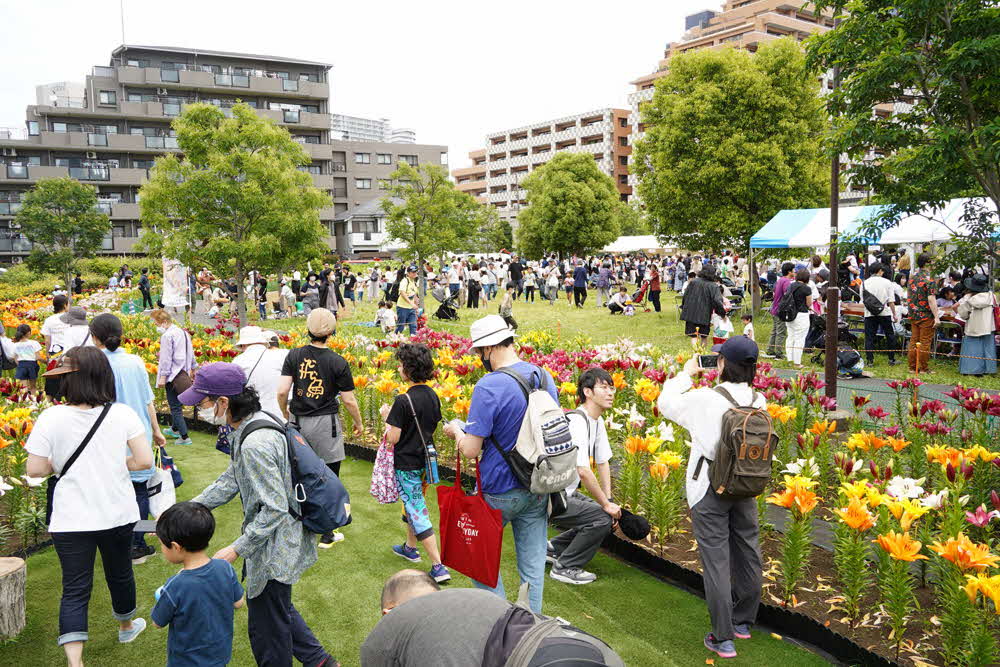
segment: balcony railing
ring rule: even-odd
[[[179,116],[181,112],[181,104],[177,103],[163,103],[162,106],[164,116],[171,116],[169,117]]]
[[[26,128],[18,128],[0,127],[0,140],[13,140],[24,141],[28,139],[28,134]]]
[[[346,187],[333,188],[333,196],[339,198],[345,198],[348,196]]]
[[[347,170],[346,165],[345,163],[341,163],[336,162],[332,163],[332,171],[345,171]]]
[[[241,74],[215,73],[215,85],[219,86],[248,88],[250,85],[250,79],[249,75]]]
[[[70,177],[79,180],[106,181],[110,180],[110,167],[69,167],[69,173]]]
[[[160,69],[160,78],[162,82],[179,83],[180,79],[180,71],[176,69]]]
[[[145,148],[174,149],[178,149],[177,137],[172,137],[145,136]]]
[[[6,177],[9,179],[28,179],[28,167],[21,165],[6,165]]]
[[[283,110],[283,122],[288,123],[300,123],[300,110]]]
[[[115,70],[113,67],[103,66],[94,66],[92,69],[92,76],[96,77],[107,78],[115,78]]]
[[[27,239],[20,236],[0,236],[0,252],[21,252],[26,253],[31,251],[33,245]]]
[[[108,139],[106,134],[100,133],[87,133],[87,144],[90,146],[95,146],[108,147]]]

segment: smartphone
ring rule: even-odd
[[[698,360],[698,367],[705,369],[714,369],[718,367],[718,355],[714,354],[710,354],[708,355],[699,355]]]

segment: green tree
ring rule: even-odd
[[[780,210],[821,206],[829,194],[829,168],[823,161],[821,142],[826,121],[818,93],[817,74],[807,68],[803,51],[794,40],[784,39],[763,46],[754,54],[730,48],[685,53],[671,58],[669,73],[657,81],[653,99],[642,107],[642,120],[647,129],[645,137],[635,145],[633,165],[639,180],[638,190],[657,235],[684,248],[714,250],[730,247],[745,250],[752,235]]]
[[[382,206],[387,215],[386,230],[389,239],[405,244],[399,254],[402,258],[415,260],[423,277],[423,262],[432,257],[463,250],[473,250],[486,213],[471,195],[456,189],[444,168],[434,164],[425,164],[417,168],[402,162],[391,176],[393,182],[389,189],[389,196],[382,200]]]
[[[927,204],[940,206],[953,197],[984,196],[993,202],[989,208],[974,204],[965,211],[964,225],[950,230],[957,235],[948,263],[954,265],[978,265],[990,254],[999,259],[994,242],[997,226],[996,209],[1000,202],[1000,5],[982,0],[857,0],[834,2],[829,0],[813,3],[820,9],[843,7],[849,11],[834,30],[811,38],[807,45],[809,60],[821,68],[840,67],[840,89],[828,95],[828,108],[834,119],[832,149],[846,154],[854,161],[847,174],[856,189],[869,189],[890,206],[862,232],[875,239],[902,214],[917,213]],[[877,105],[895,105],[896,114],[872,113]]]
[[[310,163],[308,155],[286,130],[261,117],[248,104],[234,104],[230,119],[219,108],[209,104],[192,104],[173,122],[182,156],[168,155],[158,159],[148,182],[141,189],[140,211],[145,231],[141,242],[149,252],[177,259],[190,266],[208,266],[215,274],[230,276],[241,286],[248,271],[274,272],[292,263],[320,257],[326,249],[323,239],[327,232],[319,221],[318,210],[331,204],[328,196],[314,186],[311,176],[297,168]],[[244,290],[239,289],[235,298],[241,322],[247,322]]]
[[[93,256],[101,247],[103,239],[111,232],[111,224],[107,215],[97,210],[97,188],[66,177],[40,180],[34,188],[25,194],[21,207],[16,216],[15,223],[34,246],[27,262],[33,271],[54,273],[63,277],[63,285],[72,299],[72,279],[81,258]]]
[[[651,231],[648,218],[645,212],[638,205],[620,202],[615,211],[615,217],[621,236],[634,236],[649,235]]]
[[[619,234],[615,213],[620,201],[618,191],[611,177],[601,172],[590,154],[561,152],[555,154],[547,163],[536,169],[523,181],[522,186],[527,192],[528,206],[519,214],[516,243],[521,253],[529,257],[540,257],[547,252],[583,254],[601,249],[618,238]]]
[[[498,211],[493,206],[484,206],[482,214],[482,225],[480,230],[481,238],[477,248],[478,252],[494,253],[502,249],[510,250],[514,247],[513,230],[508,220],[500,218]]]

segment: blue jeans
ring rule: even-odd
[[[548,497],[541,495],[534,495],[522,487],[500,494],[483,493],[483,497],[490,506],[501,511],[503,525],[511,524],[514,537],[518,571],[521,583],[529,583],[529,604],[532,611],[541,614],[545,573],[547,537],[547,511]],[[496,587],[492,588],[478,582],[473,582],[476,587],[494,592],[501,597],[506,597],[503,581],[501,576]]]
[[[266,302],[258,302],[258,309],[259,315],[262,320],[267,319],[266,308]]]
[[[183,407],[178,399],[178,395],[169,380],[165,386],[166,396],[171,414],[171,426],[174,432],[179,433],[182,439],[188,438],[188,429],[183,414]]]
[[[397,306],[397,325],[394,333],[402,333],[406,325],[409,324],[409,331],[410,335],[415,335],[417,331],[417,324],[416,309],[410,308],[406,308]]]

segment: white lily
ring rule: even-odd
[[[0,478],[0,496],[2,496],[8,491],[13,489],[14,487],[6,482],[3,478]]]
[[[906,477],[896,476],[891,479],[887,485],[886,490],[892,497],[900,498],[914,499],[924,495],[924,490],[922,486],[926,478],[915,479]]]
[[[22,476],[22,477],[27,486],[32,487],[37,487],[41,486],[44,482],[46,478],[44,477],[31,477],[26,474]]]
[[[786,468],[781,472],[793,475],[802,475],[810,478],[814,478],[819,475],[819,470],[814,457],[807,459],[801,458],[787,464]]]
[[[922,506],[932,509],[939,509],[944,503],[948,495],[948,489],[945,488],[935,494],[930,494],[920,500]]]
[[[666,421],[660,421],[656,427],[656,433],[659,438],[666,442],[671,442],[675,439],[675,435],[673,425]]]

